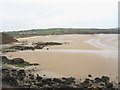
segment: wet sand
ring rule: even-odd
[[[67,42],[70,44],[65,44],[60,46],[56,46],[48,47],[51,49],[47,50],[46,49],[31,51],[27,51],[11,52],[6,54],[10,57],[19,57],[23,58],[27,61],[32,63],[35,62],[39,63],[44,70],[59,74],[67,77],[73,76],[77,78],[86,78],[87,75],[90,74],[94,77],[98,76],[107,75],[111,77],[115,80],[118,75],[118,54],[117,41],[117,37],[118,35],[111,34],[109,35],[104,35],[100,34],[96,35],[78,35],[75,34],[71,35],[56,35],[42,36],[38,36],[25,38],[17,39],[20,41],[26,41],[30,44],[34,42],[43,41],[50,41]]]

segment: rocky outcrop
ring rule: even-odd
[[[17,40],[13,37],[5,33],[0,33],[0,44],[8,44],[18,42],[20,41]]]
[[[21,64],[26,62],[21,58],[15,58],[11,60],[9,60],[8,64]]]
[[[33,89],[46,90],[50,89],[51,90],[61,89],[70,90],[68,89],[72,90],[76,89],[81,90],[119,90],[119,88],[118,88],[120,85],[118,83],[114,83],[110,82],[110,78],[107,76],[103,76],[100,78],[96,77],[95,79],[91,79],[87,78],[83,81],[75,79],[77,78],[72,77],[66,78],[67,77],[59,78],[45,78],[41,76],[39,76],[39,74],[36,75],[29,73],[22,69],[17,70],[13,69],[13,70],[6,69],[2,69],[2,76],[3,84],[5,84],[9,85],[14,88],[16,88],[16,90],[19,88],[26,88]]]
[[[1,59],[3,64],[21,64],[25,62],[22,58],[15,58],[11,60],[9,59],[5,56],[0,56]]]
[[[9,61],[9,59],[5,56],[0,56],[0,59],[3,64],[10,62]]]
[[[29,66],[34,65],[35,66],[40,64],[37,63],[30,63],[25,61],[24,59],[20,58],[9,59],[5,56],[0,56],[0,59],[3,64],[18,65],[20,65],[24,67],[25,66]]]

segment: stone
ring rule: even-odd
[[[111,79],[107,76],[102,76],[101,78],[103,82],[108,83],[110,80]]]
[[[95,83],[103,82],[102,81],[102,79],[98,77],[95,78]]]
[[[11,64],[21,64],[25,62],[22,58],[15,58],[11,60]]]
[[[39,82],[42,80],[42,77],[41,77],[37,74],[36,80]]]
[[[53,81],[57,83],[61,83],[62,81],[61,80],[57,78],[53,78]]]
[[[4,64],[8,62],[10,60],[5,56],[1,56],[0,58],[1,60]]]

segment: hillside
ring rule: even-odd
[[[5,33],[0,33],[0,44],[7,44],[17,42],[19,41],[17,40],[13,37]]]
[[[90,28],[92,29],[85,28],[87,29],[83,28],[84,29],[80,28],[51,28],[47,29],[36,29],[28,30],[18,31],[6,32],[10,35],[18,38],[21,37],[27,37],[31,36],[46,35],[56,35],[71,34],[101,34],[99,33],[108,34],[117,34],[118,32],[118,30],[116,29],[97,29],[93,28],[95,29]]]

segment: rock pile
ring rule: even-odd
[[[77,80],[77,79],[73,77],[65,78],[66,77],[60,78],[45,78],[38,75],[40,74],[35,75],[30,73],[26,73],[26,71],[22,69],[18,70],[13,69],[13,70],[6,69],[2,69],[2,75],[3,85],[6,84],[14,88],[29,88],[47,90],[45,89],[50,89],[54,90],[59,89],[64,89],[66,88],[67,90],[71,89],[72,90],[76,89],[83,90],[119,90],[118,88],[119,84],[110,82],[110,78],[107,76],[102,76],[101,78],[97,77],[93,80],[92,80],[88,78],[87,78],[83,81]]]
[[[120,88],[120,83],[115,83],[111,82],[109,77],[107,76],[97,77],[94,79],[89,79],[93,76],[92,75],[88,75],[88,79],[87,77],[86,79],[82,81],[77,79],[73,77],[67,77],[69,78],[64,77],[60,78],[46,78],[43,76],[38,75],[40,74],[33,74],[34,72],[33,70],[31,74],[31,70],[27,70],[25,71],[24,69],[2,68],[2,78],[3,88],[7,88],[3,86],[6,85],[9,87],[16,88],[25,88],[44,89],[42,90],[50,89],[54,90],[59,89],[63,89],[63,88],[68,90],[69,89],[74,90],[72,89],[87,90],[118,90],[120,89],[119,86]],[[25,61],[21,58],[16,58],[9,60],[6,56],[2,56],[0,57],[2,60],[4,65],[5,64],[11,64],[15,65],[19,63],[20,65],[20,63],[24,63]]]

